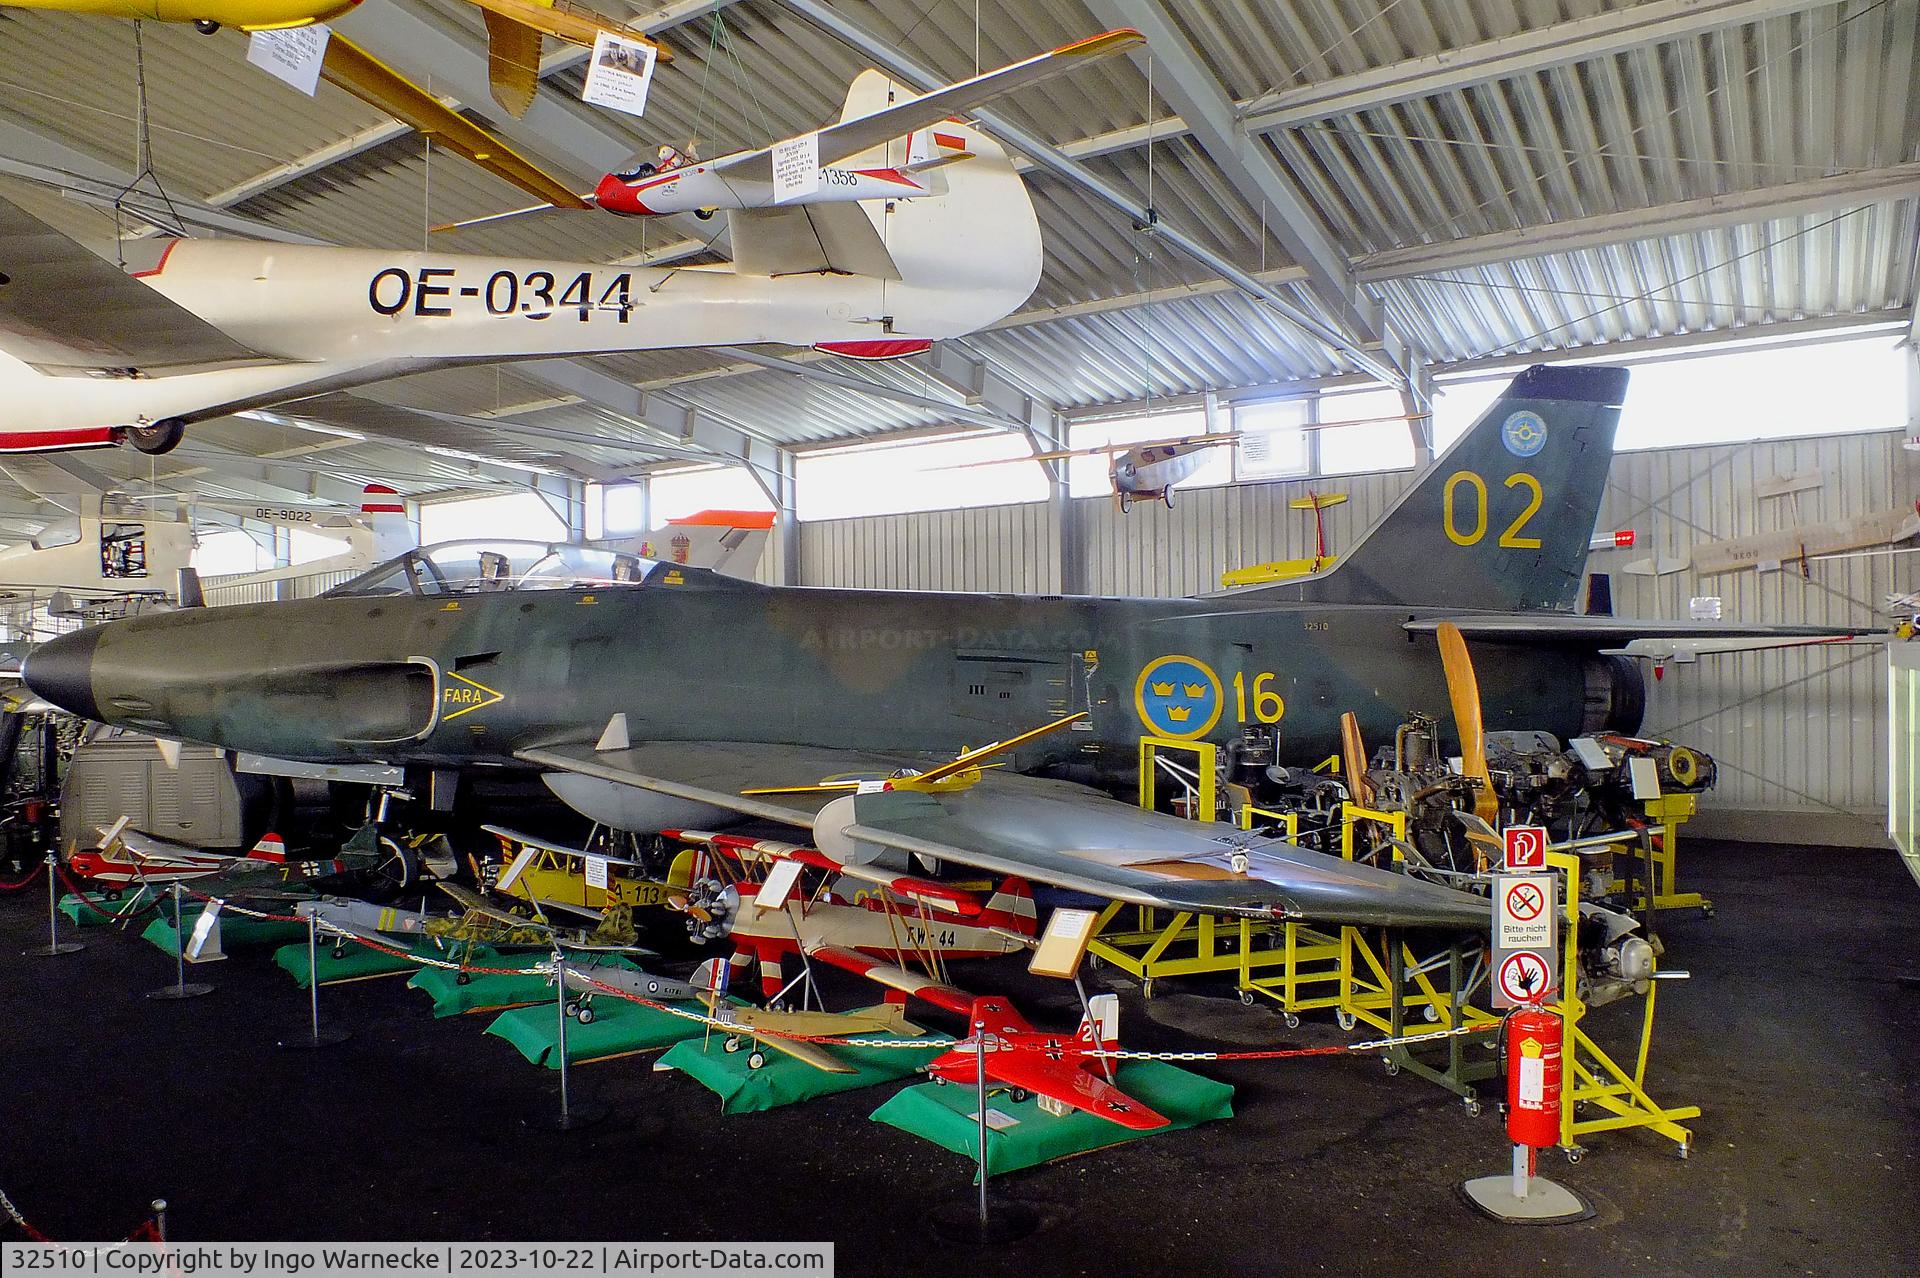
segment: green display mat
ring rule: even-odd
[[[723,1114],[762,1111],[907,1077],[946,1049],[942,1047],[912,1048],[853,1047],[832,1043],[815,1044],[855,1069],[854,1073],[840,1074],[819,1070],[768,1045],[759,1045],[767,1063],[760,1069],[752,1069],[748,1062],[756,1043],[744,1038],[738,1051],[729,1054],[724,1048],[726,1035],[717,1031],[713,1035],[682,1040],[662,1055],[655,1067],[678,1069],[721,1097]],[[911,1042],[891,1035],[862,1035]]]
[[[470,972],[468,984],[459,984],[457,970],[425,966],[408,981],[408,988],[427,992],[433,1000],[434,1016],[441,1018],[484,1012],[497,1012],[539,1004],[551,1008],[555,994],[552,984],[542,974],[512,975]],[[469,967],[530,969],[551,956],[544,953],[523,950],[505,954],[480,946],[470,956]],[[605,1012],[621,1001],[608,994],[596,1000],[595,1013]],[[601,966],[635,967],[631,961],[617,955],[603,959]],[[444,961],[453,961],[454,950],[421,951]]]
[[[594,1004],[595,1019],[586,1026],[570,1018],[567,1027],[567,1056],[570,1064],[582,1064],[660,1049],[703,1032],[702,1023],[611,997],[600,997]],[[542,983],[545,1001],[502,1013],[492,1021],[485,1032],[510,1042],[529,1062],[558,1070],[557,1017],[552,987]]]
[[[308,931],[304,923],[250,918],[223,911],[220,920],[223,951],[249,946],[278,945],[297,940],[304,942]],[[164,914],[153,919],[141,934],[142,938],[171,956],[177,951],[176,933],[170,918]],[[185,926],[189,938],[201,910],[187,907],[183,912]]]
[[[90,893],[92,905],[71,893],[60,897],[57,908],[73,925],[84,928],[114,925],[122,920],[113,916],[123,912],[138,916],[146,902],[155,894],[155,889],[143,886],[133,893],[125,894],[118,900],[112,901],[97,893]]]
[[[331,938],[323,936],[316,952],[321,986],[376,978],[420,970],[420,965],[403,955],[396,955],[349,940],[342,946],[341,957],[335,958]],[[274,964],[292,976],[300,988],[307,988],[311,979],[308,960],[308,948],[304,940],[279,947],[274,954]]]
[[[1078,1110],[1061,1117],[1042,1111],[1036,1098],[1015,1104],[1006,1094],[988,1097],[989,1118],[996,1110],[1020,1121],[1012,1126],[988,1131],[988,1166],[991,1174],[998,1175],[1095,1150],[1232,1116],[1233,1087],[1159,1061],[1125,1061],[1116,1071],[1116,1083],[1131,1096],[1169,1119],[1171,1126],[1150,1131],[1131,1130]],[[893,1126],[971,1160],[978,1155],[977,1093],[972,1086],[926,1084],[901,1090],[872,1113],[871,1120]]]

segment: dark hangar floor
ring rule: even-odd
[[[578,1090],[613,1106],[608,1123],[567,1137],[523,1128],[521,1116],[551,1111],[555,1083],[469,1019],[437,1022],[398,979],[323,990],[324,1015],[353,1029],[351,1042],[321,1054],[280,1053],[275,1038],[304,1028],[305,998],[258,953],[201,969],[218,993],[186,1004],[149,1003],[141,993],[172,978],[172,961],[134,938],[90,930],[86,952],[50,961],[18,954],[44,937],[44,898],[33,892],[0,901],[0,1186],[51,1236],[83,1239],[125,1229],[153,1196],[170,1198],[175,1236],[194,1239],[836,1239],[840,1274],[1141,1274],[1175,1272],[1306,1274],[1915,1274],[1920,1265],[1920,1094],[1911,1071],[1920,1043],[1920,993],[1895,979],[1920,970],[1920,893],[1892,855],[1692,844],[1685,876],[1717,900],[1718,918],[1671,920],[1669,964],[1690,967],[1697,979],[1665,990],[1651,1081],[1658,1097],[1703,1105],[1694,1157],[1682,1163],[1667,1142],[1636,1133],[1601,1137],[1577,1168],[1552,1155],[1545,1170],[1595,1201],[1595,1220],[1553,1229],[1504,1229],[1475,1217],[1455,1195],[1458,1181],[1503,1167],[1502,1129],[1492,1110],[1477,1120],[1435,1089],[1350,1058],[1202,1067],[1240,1088],[1235,1119],[997,1180],[999,1193],[1054,1203],[1062,1218],[1050,1231],[1015,1247],[957,1255],[929,1232],[929,1209],[970,1193],[961,1161],[864,1118],[886,1093],[875,1088],[769,1114],[723,1119],[697,1084],[633,1058],[578,1070]],[[1223,1025],[1239,1039],[1334,1042],[1338,1031],[1311,1023],[1289,1036],[1273,1013],[1163,993],[1157,1015]],[[1129,1047],[1201,1046],[1127,997],[1122,1025]],[[1056,999],[1035,1020],[1070,1019]]]

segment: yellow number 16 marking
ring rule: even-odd
[[[1489,499],[1486,481],[1476,472],[1462,470],[1450,475],[1443,489],[1443,522],[1446,535],[1456,546],[1471,546],[1480,542],[1487,532]],[[1530,473],[1516,472],[1506,479],[1504,485],[1507,489],[1522,488],[1529,494],[1526,505],[1499,536],[1496,544],[1502,548],[1532,549],[1541,547],[1541,539],[1519,535],[1543,503],[1543,490],[1538,480]],[[1472,518],[1470,527],[1464,530],[1460,526],[1457,490],[1464,485],[1471,489]]]

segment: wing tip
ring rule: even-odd
[[[1053,50],[1054,56],[1093,57],[1101,56],[1145,44],[1145,37],[1139,30],[1129,27],[1121,27],[1076,41]]]

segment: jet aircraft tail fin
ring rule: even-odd
[[[1569,611],[1575,603],[1613,452],[1613,442],[1629,377],[1626,369],[1601,366],[1535,366],[1519,374],[1470,429],[1418,477],[1333,569],[1320,575],[1265,588],[1279,595],[1326,603],[1382,603],[1509,611],[1538,610]]]
[[[751,578],[759,562],[775,521],[775,513],[766,511],[707,510],[673,520],[638,539],[635,549],[641,557],[706,569],[736,577]]]

